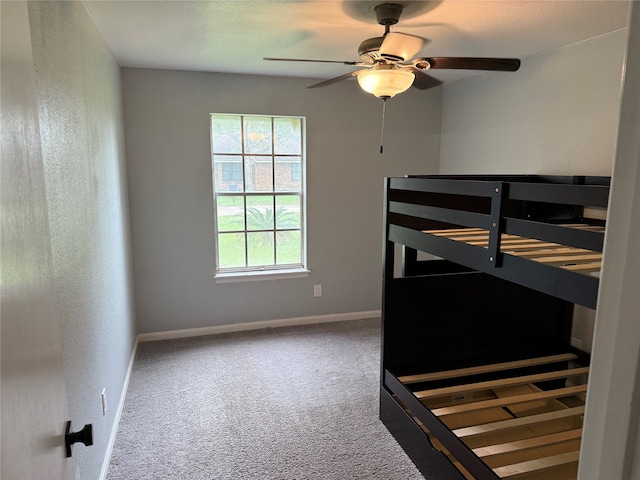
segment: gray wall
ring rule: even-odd
[[[378,154],[382,101],[362,92],[353,80],[318,89],[305,89],[314,80],[124,68],[123,87],[137,319],[140,333],[339,313],[380,310],[383,176],[411,173],[436,173],[439,155],[441,88],[405,93],[387,102],[384,155]],[[307,117],[308,257],[311,274],[308,278],[223,284],[217,284],[211,279],[215,269],[209,119],[211,112],[298,115]],[[323,297],[313,298],[313,284],[323,284]]]
[[[81,2],[29,2],[29,11],[37,95],[55,294],[61,322],[64,352],[63,357],[69,414],[75,428],[91,422],[94,428],[94,446],[87,448],[81,445],[74,448],[74,458],[82,479],[99,479],[135,340],[129,227],[120,82],[120,70]],[[106,388],[109,409],[106,416],[102,416],[101,391]]]

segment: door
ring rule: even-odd
[[[67,412],[59,322],[54,295],[46,198],[38,121],[27,3],[1,1],[0,5],[1,37],[1,85],[0,104],[2,137],[0,171],[1,264],[0,283],[1,313],[1,478],[5,480],[24,479],[72,479],[72,460],[65,458],[64,435]]]

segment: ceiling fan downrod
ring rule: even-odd
[[[399,4],[391,3],[384,3],[377,5],[374,9],[376,16],[377,23],[385,27],[385,36],[389,31],[391,25],[397,24],[401,15],[403,10],[403,6]]]

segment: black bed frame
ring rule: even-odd
[[[403,376],[460,369],[481,365],[575,352],[575,364],[588,364],[588,355],[570,346],[574,303],[595,310],[599,278],[597,273],[584,273],[510,254],[500,248],[506,234],[596,252],[602,252],[604,220],[584,218],[589,208],[606,210],[609,194],[609,177],[514,175],[476,176],[412,176],[385,179],[382,354],[381,362],[380,418],[426,478],[439,480],[492,479],[501,478],[468,447],[398,379]],[[461,228],[480,229],[487,232],[488,242],[485,246],[472,245],[436,234]],[[552,366],[540,365],[520,369],[523,375],[546,371]],[[448,456],[433,446],[434,437],[449,452]],[[452,458],[469,472],[466,477],[452,464]],[[419,260],[419,251],[435,255],[435,259]],[[500,373],[486,373],[481,380],[500,378]],[[395,243],[403,246],[402,260],[397,258]],[[592,229],[573,228],[587,223],[603,227]],[[402,274],[393,274],[400,261]],[[554,388],[559,382],[550,382],[544,388]]]

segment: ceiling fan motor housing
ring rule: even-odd
[[[403,6],[399,4],[391,3],[384,3],[376,6],[374,9],[376,15],[377,23],[381,25],[387,26],[394,25],[398,22],[403,10]]]
[[[379,50],[382,43],[385,37],[374,37],[365,40],[361,43],[358,49],[358,53],[364,63],[373,64],[379,57]]]
[[[394,3],[383,3],[375,6],[374,10],[378,24],[385,26],[385,33],[383,36],[366,39],[359,45],[358,53],[364,63],[376,63],[376,61],[383,57],[390,60],[397,61],[401,61],[406,59],[392,55],[381,55],[379,51],[385,37],[389,32],[389,26],[397,24],[402,13],[403,9],[402,5]]]
[[[403,6],[395,3],[384,3],[376,6],[374,9],[376,15],[377,23],[385,27],[385,37],[390,31],[389,27],[398,23],[398,22],[403,10]],[[401,56],[395,55],[388,52],[386,53],[378,53],[378,56],[391,61],[402,61],[406,59]]]

